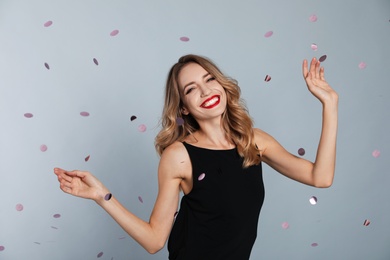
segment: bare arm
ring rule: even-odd
[[[173,218],[178,206],[182,166],[179,162],[183,154],[181,149],[186,149],[182,146],[177,145],[173,145],[165,150],[160,161],[158,173],[159,192],[149,222],[142,220],[126,209],[114,196],[109,200],[104,199],[105,195],[110,192],[106,187],[89,172],[81,171],[66,171],[55,167],[54,172],[58,177],[60,184],[60,188],[65,192],[80,197],[94,200],[98,204],[134,239],[150,253],[156,253],[164,246],[170,232],[173,222]]]
[[[255,135],[258,143],[264,142],[264,146],[262,154],[263,161],[279,172],[290,178],[309,185],[317,187],[328,187],[332,184],[334,176],[336,156],[337,118],[338,120],[338,95],[329,85],[325,80],[324,75],[324,69],[320,67],[320,62],[313,58],[310,65],[310,70],[308,66],[306,59],[303,63],[302,70],[308,89],[315,97],[319,99],[323,106],[322,121],[322,130],[317,152],[316,158],[314,163],[304,159],[296,157],[288,152],[271,136],[260,130],[256,130]]]

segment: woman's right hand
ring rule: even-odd
[[[54,172],[57,176],[60,184],[60,188],[63,192],[79,197],[93,200],[97,202],[101,201],[107,193],[109,193],[108,189],[95,177],[89,172],[85,171],[80,171],[76,170],[72,171],[67,171],[63,169],[59,168],[55,168]]]

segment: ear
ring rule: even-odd
[[[184,115],[188,115],[189,113],[190,112],[186,109],[188,108],[182,107],[181,109],[181,113]]]

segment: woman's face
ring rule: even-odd
[[[225,90],[216,79],[201,66],[196,63],[190,63],[183,67],[179,75],[178,80],[181,99],[183,103],[182,113],[185,115],[191,114],[198,122],[204,120],[215,118],[219,118],[226,109],[226,94]]]

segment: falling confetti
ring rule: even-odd
[[[112,194],[111,193],[107,193],[104,198],[104,200],[108,201],[112,198]]]
[[[143,124],[142,124],[138,126],[138,131],[141,132],[145,132],[146,130],[146,126]]]
[[[88,157],[85,157],[84,161],[85,159],[85,162],[88,162],[90,158],[90,155],[86,156]]]
[[[301,156],[305,155],[305,149],[303,148],[299,148],[298,150],[298,154]]]
[[[24,117],[28,118],[32,118],[33,116],[33,114],[31,113],[26,113],[25,112]]]
[[[21,204],[17,204],[15,207],[17,211],[22,211],[24,208],[25,207]]]
[[[366,64],[365,62],[360,62],[358,66],[360,70],[361,69],[365,69],[367,65]]]
[[[50,67],[48,63],[44,63],[44,65],[46,68],[46,69],[50,70]]]
[[[317,247],[318,245],[318,243],[312,243],[311,246],[313,247]]]
[[[42,243],[38,242],[34,242],[35,244],[40,245]]]
[[[202,181],[205,177],[205,173],[203,173],[199,175],[198,180],[198,181]]]
[[[62,216],[59,214],[54,214],[53,217],[56,218],[60,218]]]
[[[122,240],[126,238],[125,236],[124,236],[122,237],[120,237],[117,239]]]
[[[320,62],[324,62],[326,60],[327,56],[328,55],[324,55],[320,57],[319,60]]]
[[[312,196],[309,200],[309,201],[312,205],[316,205],[317,203],[317,198],[314,196]]]
[[[176,123],[179,127],[180,126],[184,124],[184,119],[180,117],[176,118]]]
[[[99,63],[97,59],[95,58],[93,58],[93,63],[94,61],[95,65],[99,65]]]
[[[271,80],[271,76],[267,75],[266,76],[264,80],[264,81],[269,82]]]
[[[283,230],[284,229],[288,229],[289,227],[289,223],[287,222],[283,222],[282,225]]]
[[[138,200],[142,203],[143,203],[143,200],[141,196],[138,196]]]
[[[51,226],[52,229],[56,229],[57,231],[58,228],[54,226]]]
[[[44,27],[50,27],[53,23],[53,22],[49,20],[50,21],[48,21],[44,23]]]
[[[315,51],[319,50],[318,49],[318,48],[317,44],[313,43],[312,45],[311,43],[311,49]]]
[[[318,19],[316,15],[314,14],[310,16],[309,19],[311,22],[316,22]]]
[[[99,252],[101,253],[98,253],[97,258],[99,258],[103,256],[103,252]]]
[[[368,226],[370,223],[371,222],[367,219],[366,219],[363,224],[364,226]]]
[[[43,152],[46,152],[48,148],[47,146],[43,144],[43,145],[40,146],[40,150]]]
[[[4,246],[0,246],[0,251],[4,251],[5,249],[5,247]]]
[[[88,112],[82,111],[84,112],[80,112],[80,115],[84,117],[88,117],[90,115],[89,112]]]
[[[118,35],[119,31],[120,30],[113,30],[110,34],[110,36],[114,36]]]
[[[130,118],[131,121],[133,121],[138,118],[134,115],[133,114]]]
[[[379,150],[375,150],[372,152],[372,156],[375,158],[378,158],[380,155],[380,151]]]
[[[273,35],[273,31],[269,31],[265,33],[264,36],[264,37],[268,38],[272,36]]]
[[[180,37],[180,41],[187,42],[190,40],[188,37],[182,36],[184,37]]]

